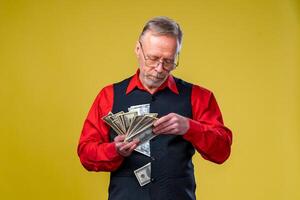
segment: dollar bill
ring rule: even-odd
[[[128,111],[135,111],[139,114],[137,115],[143,115],[149,113],[150,113],[150,104],[141,104],[139,105],[135,105],[128,108]]]
[[[130,126],[132,121],[133,121],[134,117],[138,115],[139,114],[135,111],[131,111],[131,112],[124,113],[119,116],[122,117],[124,121],[124,124],[126,131],[128,130]]]
[[[142,167],[138,169],[134,170],[134,173],[141,187],[142,186],[143,186],[151,182],[151,163],[149,163],[147,164]]]
[[[151,155],[150,147],[150,143],[151,142],[147,141],[143,143],[138,145],[134,150],[146,156],[150,157]]]
[[[113,121],[112,117],[113,113],[109,112],[107,115],[102,118],[118,135],[121,135],[125,133],[121,130],[119,128],[116,124],[113,123]]]
[[[135,116],[132,121],[132,122],[129,127],[126,133],[126,136],[129,137],[130,137],[130,136],[137,127],[138,129],[138,124],[139,126],[140,122],[143,118],[143,116]]]
[[[149,128],[140,132],[125,139],[125,140],[129,142],[135,139],[138,139],[141,145],[142,144],[146,142],[149,141],[156,136],[152,131],[152,127],[149,127]]]
[[[138,126],[134,129],[134,133],[137,133],[153,125],[153,124],[156,119],[157,118],[155,118],[151,116],[146,116],[146,114],[140,122],[139,122]]]

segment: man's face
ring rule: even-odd
[[[155,91],[167,78],[173,68],[168,67],[168,62],[174,62],[177,54],[177,46],[178,46],[176,37],[171,36],[167,35],[156,35],[149,31],[144,34],[139,43],[139,40],[136,45],[135,52],[138,58],[139,65],[140,71],[139,77],[142,83],[145,87],[151,91]],[[153,60],[159,64],[153,66],[149,66],[149,61],[152,62]]]

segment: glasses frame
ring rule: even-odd
[[[177,62],[172,64],[174,64],[174,65],[171,69],[165,68],[165,64],[166,64],[164,60],[161,62],[160,60],[158,61],[156,66],[150,66],[146,64],[146,61],[145,64],[146,66],[151,67],[156,67],[160,64],[158,63],[162,63],[162,66],[165,71],[169,72],[175,69],[179,64],[179,51],[177,54]],[[145,61],[149,60],[149,58],[147,58],[143,49],[143,46],[140,40],[139,43],[141,47],[142,53]]]

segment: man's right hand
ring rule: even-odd
[[[119,135],[114,138],[114,140],[115,146],[118,153],[123,156],[127,158],[138,145],[139,141],[138,140],[134,140],[130,142],[124,142],[125,136],[126,135]]]

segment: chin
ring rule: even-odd
[[[163,82],[163,80],[158,80],[160,81],[156,80],[154,80],[150,79],[147,81],[149,86],[153,88],[158,88]]]

